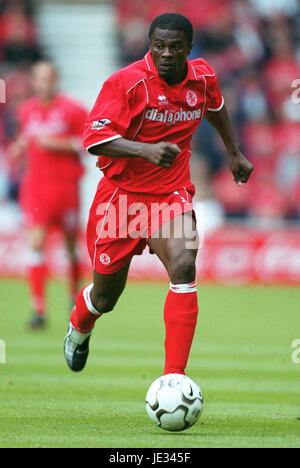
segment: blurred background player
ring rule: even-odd
[[[81,139],[83,128],[87,115],[86,110],[79,104],[72,99],[59,93],[57,87],[58,77],[56,68],[51,62],[41,61],[32,66],[32,85],[35,96],[27,100],[19,107],[18,114],[19,133],[17,138],[10,148],[13,158],[20,159],[26,158],[26,169],[21,182],[20,193],[20,203],[24,216],[29,239],[28,276],[34,312],[34,316],[30,322],[30,327],[34,329],[41,328],[45,325],[45,297],[46,269],[44,252],[47,234],[52,226],[59,226],[63,232],[66,246],[70,260],[70,298],[72,303],[77,293],[79,277],[79,261],[76,246],[78,230],[79,206],[79,182],[83,173],[83,169],[80,161]]]

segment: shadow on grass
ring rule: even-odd
[[[192,433],[174,432],[163,432],[159,433],[155,432],[150,432],[149,435],[153,435],[177,437],[179,436],[184,437],[201,437],[209,435],[206,433]]]

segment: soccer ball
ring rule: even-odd
[[[152,421],[156,423],[161,428],[168,431],[182,431],[192,426],[197,421],[201,414],[203,409],[203,398],[202,393],[199,387],[193,380],[186,376],[181,374],[167,374],[155,380],[151,385],[146,396],[146,409],[148,414]]]

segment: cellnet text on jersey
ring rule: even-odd
[[[201,119],[201,109],[196,109],[192,111],[184,111],[183,108],[176,112],[168,110],[161,112],[156,108],[152,108],[147,111],[145,115],[145,119],[151,121],[164,123],[168,125],[176,124],[178,122],[183,122]]]

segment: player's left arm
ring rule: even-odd
[[[225,104],[224,104],[221,110],[217,111],[207,111],[205,116],[208,121],[216,130],[221,137],[229,154],[229,167],[234,177],[234,181],[239,185],[247,182],[254,169],[253,165],[248,161],[241,151],[239,143],[235,135]]]
[[[49,151],[58,152],[65,152],[74,153],[78,154],[78,143],[76,138],[70,137],[62,137],[44,136],[40,136],[38,139],[39,145],[43,147],[45,149]]]
[[[58,136],[50,135],[40,136],[38,140],[40,145],[46,150],[55,152],[60,153],[60,152],[74,154],[75,157],[82,152],[83,148],[82,143],[83,131],[85,122],[87,118],[87,110],[82,106],[75,103],[69,102],[68,112],[66,116],[66,123],[68,124],[69,132],[68,130],[69,135],[62,136]]]

